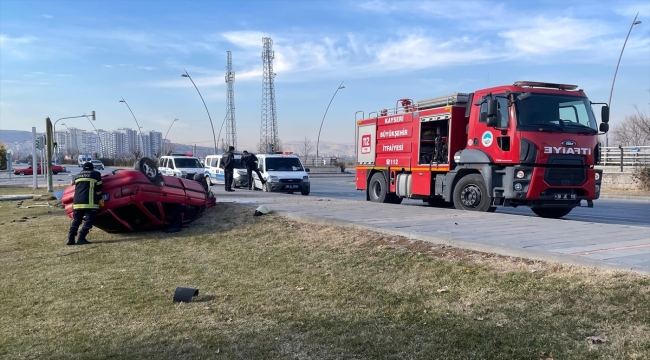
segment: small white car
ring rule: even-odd
[[[103,163],[99,160],[91,160],[90,162],[93,164],[94,170],[104,170],[105,168]]]
[[[225,184],[225,179],[224,170],[220,167],[221,163],[222,155],[210,155],[205,158],[204,176],[208,185],[221,184]],[[241,154],[236,153],[234,156],[235,162],[233,176],[233,187],[238,188],[248,186],[247,172],[241,161]]]
[[[277,191],[291,193],[298,191],[303,195],[307,196],[310,192],[310,181],[308,173],[309,169],[303,166],[298,156],[294,155],[290,151],[278,154],[263,154],[257,155],[259,162],[259,169],[262,176],[266,181],[266,185],[262,185],[261,181],[254,172],[253,175],[253,189],[260,189],[264,191],[273,192]]]
[[[171,176],[193,180],[196,173],[203,173],[203,167],[198,158],[190,154],[183,156],[176,155],[172,156],[162,156],[159,160],[158,168],[161,175]]]

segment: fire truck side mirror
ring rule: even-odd
[[[498,104],[496,99],[489,99],[491,100],[487,100],[487,126],[492,127],[496,127],[498,124],[497,120]]]
[[[609,121],[609,106],[606,106],[606,105],[601,108],[601,122],[604,123],[608,123]]]
[[[599,127],[600,131],[604,133],[608,132],[609,128],[609,127],[608,123],[604,122],[602,122]]]

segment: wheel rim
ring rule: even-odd
[[[480,188],[473,184],[471,184],[464,187],[461,192],[461,201],[464,206],[470,208],[475,208],[479,206],[482,198],[482,194]]]
[[[156,169],[152,167],[145,163],[143,166],[145,175],[150,178],[154,178],[156,175]]]
[[[380,182],[379,181],[375,181],[373,184],[372,189],[373,194],[375,198],[380,198],[382,189],[382,186]]]

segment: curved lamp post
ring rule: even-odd
[[[322,128],[323,124],[324,121],[329,108],[334,98],[338,91],[345,88],[343,85],[343,80],[336,90],[329,103],[327,107],[320,125],[317,141],[316,157],[316,161],[318,161],[319,155],[319,141]]]
[[[165,140],[167,140],[167,138],[168,134],[171,129],[171,128],[176,121],[178,121],[178,118],[175,118],[171,123],[169,129],[168,127],[168,131],[167,131],[163,140],[163,145],[165,144]]]
[[[198,88],[189,74],[185,69],[182,69],[186,72],[180,76],[189,78],[192,83],[197,91],[203,103],[209,118],[213,134],[214,146],[214,153],[216,156],[217,152],[217,146],[216,137],[212,120],[209,111],[205,102]]]
[[[144,143],[141,131],[141,128],[135,116],[127,102],[122,98],[118,101],[125,104],[131,113],[137,125],[140,136],[140,141],[141,145],[139,146],[142,150],[142,151],[144,155]]]
[[[637,25],[641,23],[641,21],[637,21],[638,13],[637,13],[631,25],[623,45],[622,49],[620,53],[612,83],[609,96],[608,105],[611,111],[611,100],[613,92],[616,77],[622,56],[627,42],[631,32],[634,25]],[[608,133],[606,133],[606,145],[604,146],[608,147]]]

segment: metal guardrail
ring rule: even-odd
[[[602,147],[600,151],[600,161],[599,165],[606,166],[620,166],[620,168],[622,173],[624,166],[650,166],[650,146],[619,146],[617,147]]]

